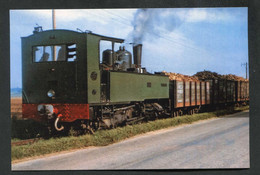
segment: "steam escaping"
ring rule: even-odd
[[[164,31],[165,32],[170,32],[174,30],[175,28],[181,24],[181,20],[178,17],[176,12],[172,9],[138,9],[135,14],[134,16],[133,25],[134,28],[131,34],[130,33],[132,39],[131,39],[134,44],[134,45],[141,44],[142,44],[145,39],[146,39],[147,35],[152,35],[152,37],[160,37],[160,32]]]
[[[150,9],[138,9],[134,17],[133,26],[134,26],[133,35],[133,41],[135,45],[140,44],[142,44],[142,42],[144,38],[146,33],[154,32],[153,30],[154,20],[153,18],[155,17],[156,11],[154,11]]]

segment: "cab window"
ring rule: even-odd
[[[66,61],[71,62],[76,60],[77,56],[76,48],[76,44],[65,44],[63,45],[59,45],[41,46],[34,46],[33,49],[33,62],[53,62]]]

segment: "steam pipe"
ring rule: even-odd
[[[142,49],[142,44],[138,44],[138,45],[133,46],[133,50],[134,60],[134,64],[138,67],[136,68],[141,68],[141,63]]]

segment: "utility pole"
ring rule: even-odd
[[[56,29],[56,22],[55,15],[55,11],[56,10],[52,9],[52,21],[53,29]]]
[[[246,68],[246,80],[247,78],[247,71],[248,63],[246,62],[247,63],[242,63],[241,66],[245,66]]]
[[[52,9],[52,26],[54,31],[56,28],[56,22],[55,15],[55,11],[56,10]],[[53,46],[53,61],[56,61],[56,46]]]

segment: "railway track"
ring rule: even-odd
[[[42,139],[43,138],[36,138],[32,139],[29,139],[17,141],[11,142],[11,146],[17,146],[31,144],[36,142]]]

